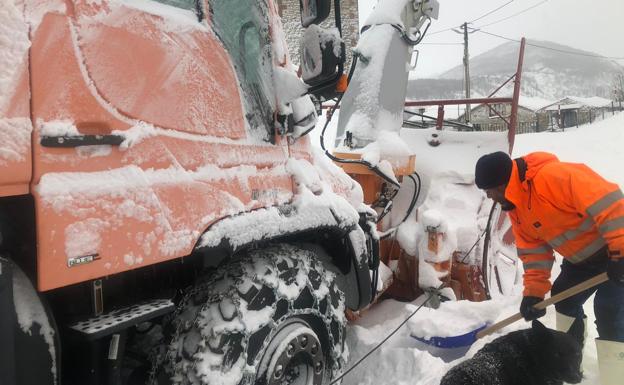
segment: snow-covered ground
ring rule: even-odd
[[[515,289],[517,296],[505,297],[481,303],[473,303],[465,301],[443,303],[439,310],[423,308],[393,337],[359,366],[345,377],[343,384],[391,384],[436,385],[449,368],[460,362],[460,360],[447,363],[425,351],[419,349],[417,341],[409,336],[413,332],[426,337],[434,335],[446,336],[461,334],[477,327],[485,321],[492,322],[506,317],[518,311],[522,288],[518,285]],[[603,121],[564,132],[517,135],[513,156],[517,157],[533,151],[546,151],[554,153],[563,161],[585,163],[610,180],[624,187],[624,173],[621,168],[624,163],[624,151],[620,148],[624,142],[624,112]],[[352,364],[365,354],[414,311],[419,303],[403,303],[386,299],[363,314],[362,318],[351,324],[348,330],[347,340]],[[593,339],[597,336],[594,324],[593,297],[585,304],[585,311],[588,317],[588,337],[585,345],[583,365],[585,377],[581,385],[599,385],[596,351]],[[487,343],[502,334],[515,330],[530,327],[529,323],[521,321],[506,328],[502,332],[477,341],[462,359],[469,358]],[[541,320],[549,327],[555,328],[555,314],[552,306]],[[556,277],[559,272],[558,263],[553,269],[552,278]]]

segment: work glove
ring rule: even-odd
[[[536,309],[532,306],[544,300],[542,298],[531,296],[525,296],[522,300],[520,307],[520,312],[523,317],[526,321],[531,321],[541,317],[546,314],[546,309]]]
[[[610,281],[622,286],[624,286],[624,258],[610,258],[607,267],[607,275]]]

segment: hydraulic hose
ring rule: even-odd
[[[412,180],[415,185],[415,190],[411,201],[405,216],[397,225],[388,230],[384,232],[384,234],[380,236],[380,239],[384,239],[388,237],[394,233],[398,228],[402,224],[407,220],[412,213],[414,209],[419,197],[421,192],[421,188],[422,184],[421,179],[418,173],[414,172],[414,174],[407,176]],[[415,174],[416,178],[415,180],[413,175]],[[416,179],[419,181],[417,183]]]

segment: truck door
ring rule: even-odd
[[[0,22],[3,31],[6,35],[2,44],[2,55],[0,55],[0,67],[2,71],[0,78],[0,197],[27,194],[29,190],[32,166],[31,161],[31,140],[32,124],[30,118],[29,93],[28,50],[30,44],[28,34],[28,26],[21,9],[12,2],[6,2],[3,6]]]
[[[240,1],[208,2],[207,10],[195,1],[76,1],[68,5],[66,13],[47,13],[33,35],[32,50],[33,115],[35,119],[33,181],[37,214],[39,289],[46,290],[188,255],[205,229],[222,218],[258,208],[288,202],[292,196],[292,182],[284,167],[288,155],[285,145],[273,143],[271,77],[265,77],[271,63],[270,48],[265,46],[267,30],[261,5]]]

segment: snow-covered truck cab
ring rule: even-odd
[[[2,2],[0,16],[2,40],[0,112],[0,383],[4,384],[271,383],[298,375],[317,385],[335,375],[344,364],[345,308],[356,310],[368,304],[372,296],[370,273],[376,243],[363,208],[361,188],[340,169],[313,151],[305,134],[316,124],[315,109],[289,60],[275,1],[198,0],[17,0]],[[307,80],[313,91],[327,93],[340,78],[344,56],[316,34],[319,54],[311,58]],[[329,1],[304,2],[304,25],[322,21],[329,12]]]

